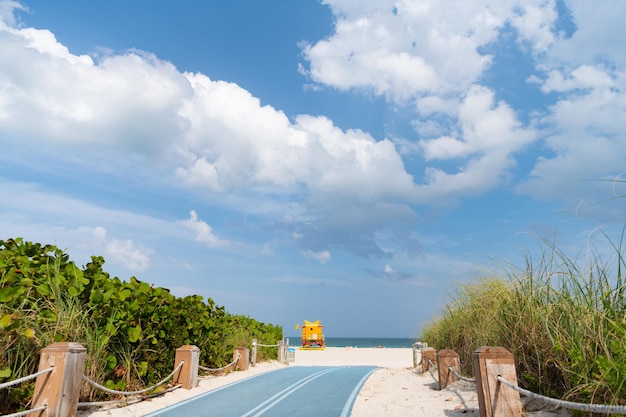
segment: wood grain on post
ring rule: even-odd
[[[179,371],[174,374],[173,380],[175,384],[181,384],[183,389],[194,389],[198,384],[199,356],[200,349],[198,347],[191,345],[184,345],[176,350],[175,361],[175,369],[179,366],[182,361],[184,361],[184,363]]]
[[[436,361],[436,351],[434,348],[430,347],[426,347],[421,350],[422,354],[422,371],[423,373],[429,370],[432,362],[433,365]]]
[[[437,352],[437,361],[439,385],[440,390],[444,389],[449,385],[457,381],[458,379],[455,374],[450,371],[448,367],[453,367],[458,373],[460,370],[460,364],[459,355],[453,350],[445,349]]]
[[[31,414],[36,416],[57,417],[72,417],[76,416],[82,381],[86,348],[80,344],[71,342],[56,342],[43,349],[40,356],[39,372],[54,366],[53,370],[36,378],[32,408],[47,405],[47,410]]]
[[[474,368],[479,405],[480,417],[518,417],[522,415],[522,410],[520,398],[520,394],[516,391],[506,386],[498,381],[496,377],[501,376],[511,383],[517,386],[517,378],[513,354],[503,347],[482,347],[475,351],[473,356],[474,362]]]
[[[234,349],[233,360],[236,360],[238,356],[239,358],[234,370],[240,369],[241,371],[245,371],[249,369],[249,349],[245,347],[239,347]]]

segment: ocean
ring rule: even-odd
[[[348,346],[352,347],[369,348],[381,347],[390,348],[411,348],[417,340],[413,338],[376,338],[354,337],[326,337],[325,339],[327,347],[344,347]],[[299,343],[299,341],[297,340],[291,343]]]

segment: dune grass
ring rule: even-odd
[[[604,262],[596,254],[581,267],[552,244],[544,244],[545,250],[537,262],[527,255],[525,268],[517,269],[508,265],[501,274],[483,273],[476,282],[459,284],[449,303],[438,317],[424,327],[421,338],[437,349],[454,349],[460,356],[462,371],[469,375],[473,374],[472,354],[480,346],[503,346],[514,354],[520,385],[535,392],[553,397],[596,404],[626,404],[626,314],[625,285],[622,274],[624,263],[622,243],[614,246],[616,257],[609,262]]]

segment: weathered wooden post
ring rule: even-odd
[[[284,343],[282,348],[283,350],[283,363],[288,365],[289,363],[289,356],[290,340],[289,338],[285,338],[285,343]]]
[[[413,349],[413,367],[416,368],[422,363],[422,349],[428,347],[428,344],[424,342],[415,342],[412,347]]]
[[[421,350],[422,352],[422,371],[423,373],[429,370],[430,368],[431,363],[435,364],[436,358],[436,351],[434,348],[430,347],[426,347]]]
[[[448,369],[452,367],[459,372],[460,368],[460,363],[459,356],[454,350],[445,349],[437,352],[437,361],[439,385],[440,390],[444,389],[449,385],[457,381],[458,377]]]
[[[520,396],[518,392],[504,385],[497,380],[498,375],[502,377],[511,383],[517,386],[517,379],[513,354],[503,347],[481,347],[475,351],[473,356],[474,362],[474,368],[479,405],[480,417],[518,417],[522,415],[522,410]]]
[[[239,347],[234,349],[233,358],[235,361],[239,356],[239,359],[235,367],[235,370],[240,369],[241,371],[245,371],[249,369],[249,349],[245,347]]]
[[[285,362],[284,355],[283,346],[284,342],[285,341],[282,340],[278,341],[278,342],[277,361],[282,364],[283,363]]]
[[[256,338],[252,341],[251,360],[251,366],[255,368],[257,356],[257,340]]]
[[[419,364],[420,366],[422,358],[421,353],[421,349],[416,346],[418,345],[414,344],[413,347],[412,351],[413,355],[413,368],[416,368]]]
[[[48,409],[34,414],[38,417],[76,417],[82,382],[86,349],[81,344],[70,342],[58,342],[50,345],[42,350],[40,355],[39,372],[54,366],[52,371],[38,376],[36,379],[32,405],[35,408],[46,405]]]
[[[175,361],[175,369],[184,361],[184,363],[180,369],[173,375],[173,382],[176,384],[180,383],[183,389],[194,389],[198,384],[199,356],[200,349],[198,347],[191,345],[184,345],[176,350]]]

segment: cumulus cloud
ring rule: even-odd
[[[131,239],[123,240],[111,239],[104,248],[105,257],[109,258],[123,265],[129,270],[139,272],[146,270],[150,265],[150,258],[154,250],[135,244]]]
[[[336,15],[335,31],[331,36],[314,44],[307,44],[303,50],[309,63],[308,74],[313,81],[340,89],[365,89],[394,101],[402,102],[427,95],[460,92],[475,83],[492,62],[492,57],[481,52],[480,48],[488,45],[496,40],[501,30],[508,24],[516,29],[520,40],[531,44],[536,51],[543,51],[550,46],[554,38],[552,28],[557,17],[554,2],[542,0],[525,1],[507,0],[492,0],[455,3],[453,7],[446,1],[427,0],[418,2],[382,0],[366,7],[360,2],[340,0],[325,0]]]
[[[305,250],[301,253],[308,258],[314,259],[318,261],[322,264],[324,264],[330,260],[331,256],[330,252],[325,250],[326,251],[321,251],[317,252],[310,250]]]
[[[179,224],[190,230],[194,231],[196,235],[195,240],[204,244],[210,248],[219,248],[229,246],[231,242],[219,238],[214,234],[210,225],[203,221],[198,219],[197,213],[193,209],[190,213],[190,218],[185,220],[180,220]]]
[[[456,173],[449,173],[437,168],[427,168],[427,180],[430,186],[423,191],[428,194],[437,193],[442,196],[451,195],[476,194],[492,188],[500,182],[504,173],[514,164],[513,154],[537,138],[537,134],[531,129],[524,128],[517,119],[513,111],[506,103],[496,102],[493,92],[482,86],[473,86],[458,108],[459,123],[457,136],[442,136],[436,139],[420,141],[427,160],[443,160],[459,158],[470,161]]]
[[[23,7],[14,1],[0,1],[0,136],[5,144],[17,139],[38,148],[74,153],[74,160],[88,161],[108,152],[125,158],[103,157],[97,167],[121,172],[121,177],[142,169],[171,183],[225,196],[260,196],[268,200],[279,194],[288,203],[270,205],[281,215],[291,211],[291,202],[300,201],[297,218],[322,222],[344,226],[361,215],[369,220],[368,235],[386,219],[410,216],[416,205],[449,204],[464,196],[479,194],[501,185],[517,164],[517,155],[540,138],[547,153],[536,161],[518,190],[539,198],[562,190],[555,179],[574,174],[604,177],[623,166],[624,144],[624,45],[606,28],[594,24],[594,17],[616,22],[626,15],[624,6],[600,0],[593,7],[579,1],[567,2],[577,27],[569,37],[559,32],[556,2],[551,0],[491,0],[456,2],[452,8],[447,1],[382,0],[366,4],[352,0],[324,0],[335,16],[333,32],[319,41],[302,44],[304,72],[315,87],[357,91],[386,98],[393,106],[410,111],[415,136],[378,138],[358,129],[340,129],[329,117],[302,114],[293,116],[266,104],[235,83],[212,79],[206,74],[180,72],[175,66],[149,53],[134,50],[90,56],[73,54],[51,31],[21,25],[17,14]],[[492,48],[510,31],[519,50],[528,52],[535,70],[528,85],[555,102],[550,107],[520,110],[501,99],[483,77],[495,63]],[[196,233],[197,240],[215,249],[230,242],[215,236],[210,226],[192,214],[182,224]],[[348,233],[344,244],[362,245],[357,251],[376,253],[371,237]],[[260,210],[260,204],[237,203],[239,210]],[[580,162],[591,156],[594,166]],[[617,22],[612,30],[625,31]]]

